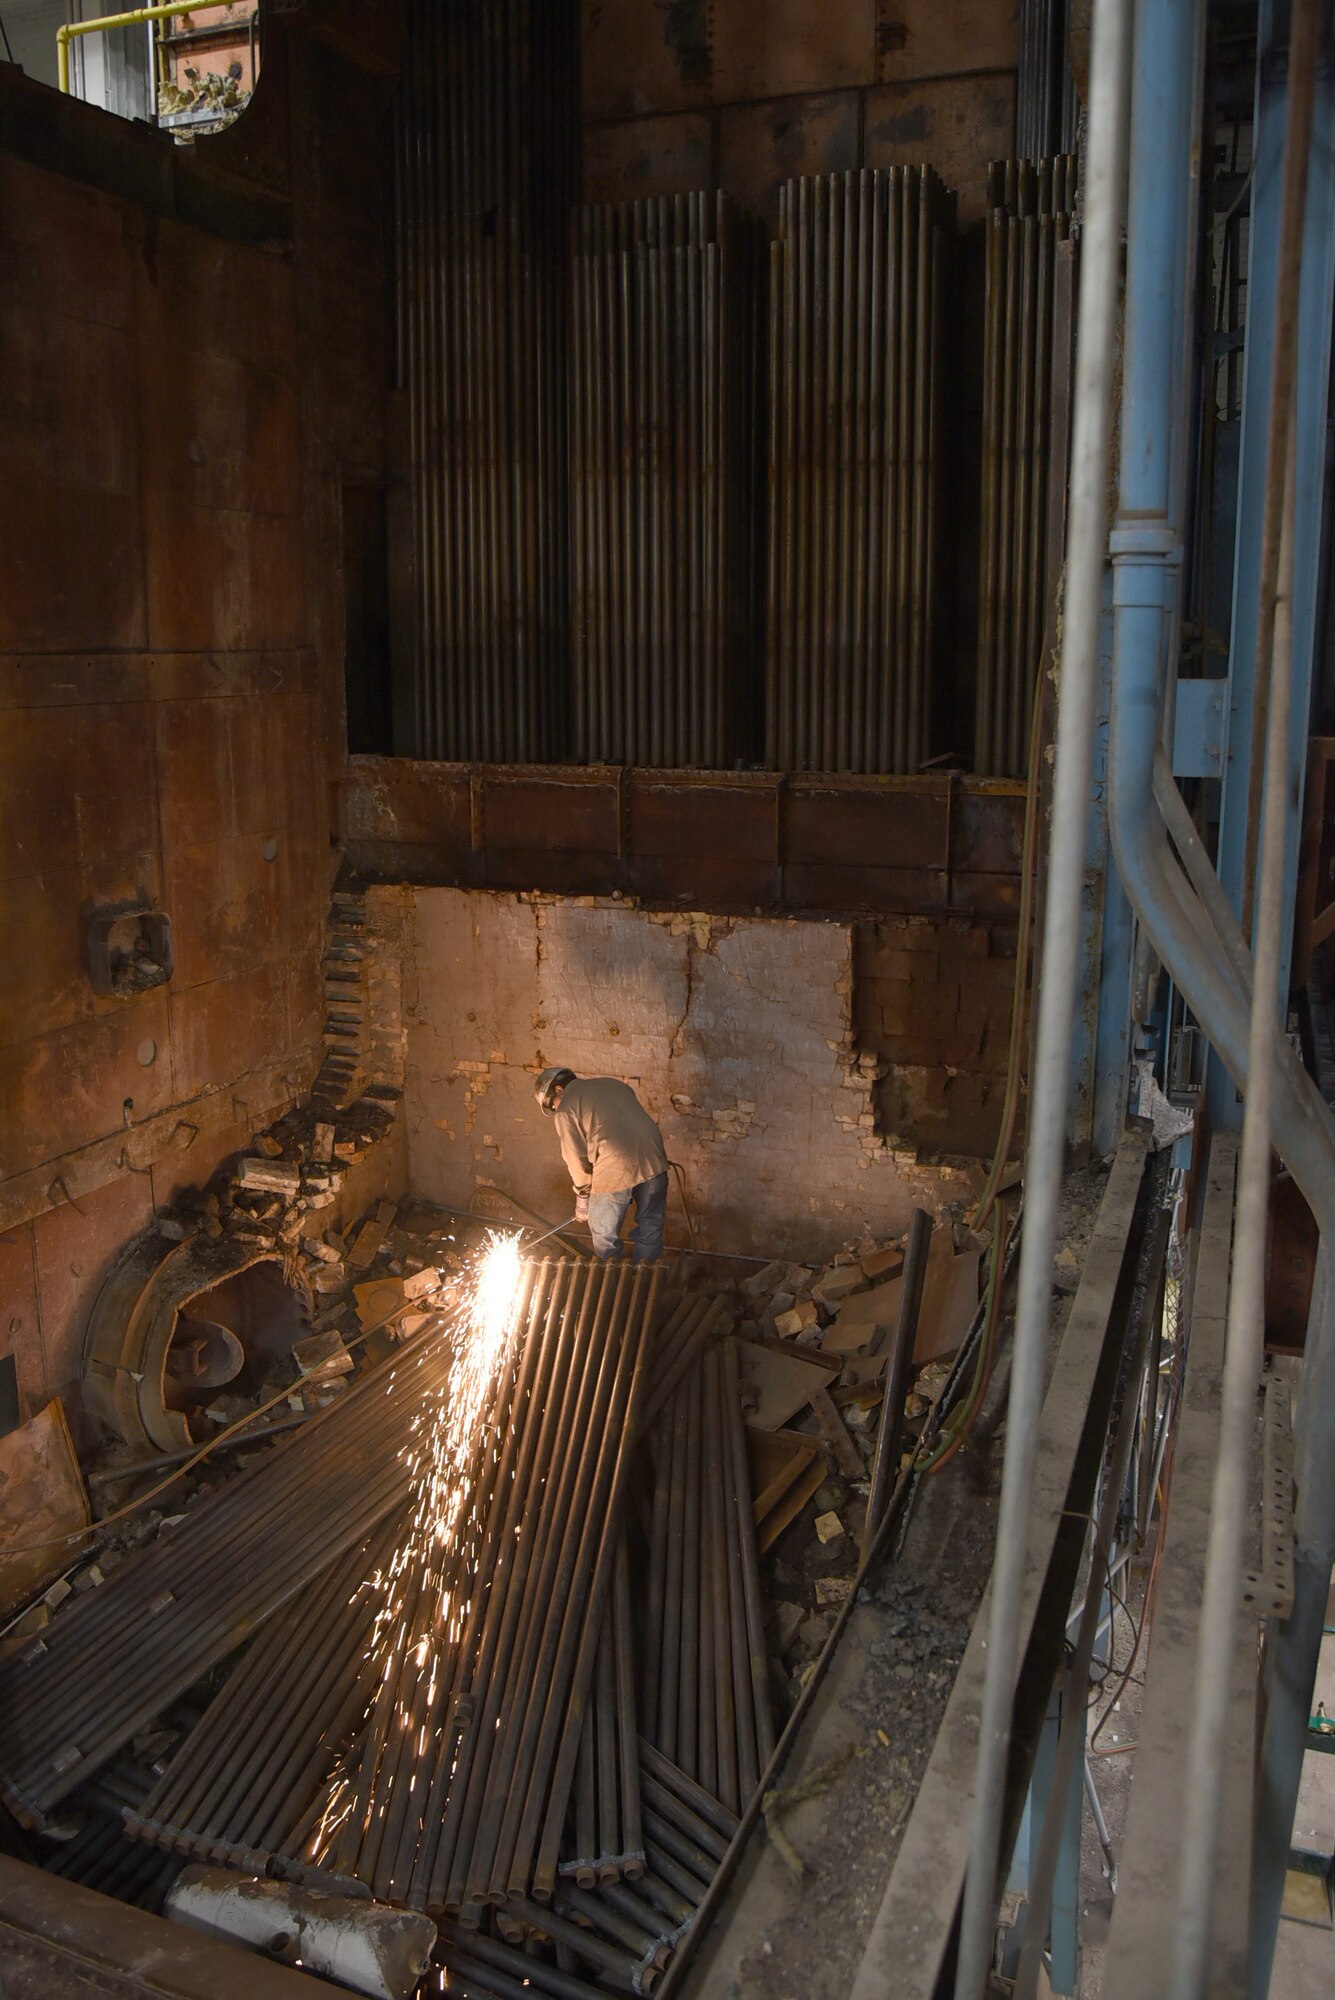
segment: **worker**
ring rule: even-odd
[[[579,1078],[567,1067],[549,1067],[536,1079],[535,1094],[543,1113],[554,1117],[562,1155],[574,1187],[576,1219],[588,1221],[595,1255],[604,1260],[622,1255],[621,1229],[632,1202],[636,1210],[631,1240],[632,1261],[637,1264],[656,1262],[662,1251],[668,1187],[668,1162],[660,1130],[627,1084],[612,1077]]]

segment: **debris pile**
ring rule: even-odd
[[[790,1707],[808,1682],[840,1607],[850,1594],[865,1540],[866,1507],[880,1439],[880,1415],[899,1320],[906,1248],[902,1239],[868,1237],[849,1243],[822,1268],[776,1259],[743,1281],[739,1349],[746,1395],[748,1439],[759,1549],[769,1553],[767,1643],[770,1657],[782,1674],[775,1687]],[[913,1347],[905,1377],[898,1461],[889,1468],[891,1479],[916,1452],[918,1438],[949,1377],[949,1364],[978,1310],[981,1243],[960,1225],[942,1220],[932,1231]]]
[[[73,1876],[124,1884],[126,1896],[160,1908],[186,1862],[230,1870],[234,1879],[360,1896],[365,1912],[419,1911],[438,1932],[421,1996],[451,1985],[481,1997],[651,1992],[666,1973],[761,1782],[784,1714],[798,1698],[856,1583],[904,1280],[904,1245],[879,1239],[850,1244],[824,1267],[776,1261],[727,1292],[691,1290],[655,1310],[642,1273],[560,1258],[526,1264],[522,1333],[448,1490],[464,1493],[457,1519],[423,1475],[420,1451],[457,1399],[475,1278],[472,1226],[426,1206],[381,1201],[345,1232],[322,1225],[358,1130],[306,1117],[262,1135],[233,1172],[172,1219],[269,1249],[299,1280],[310,1322],[266,1382],[292,1435],[251,1446],[240,1476],[194,1485],[169,1517],[141,1515],[41,1602],[42,1625],[0,1656],[0,1707],[26,1715],[23,1733],[0,1733],[3,1791]],[[909,1456],[977,1305],[979,1246],[944,1222],[932,1234],[911,1369],[889,1384],[906,1417],[890,1434]],[[95,1669],[102,1625],[118,1634],[114,1682]],[[215,1396],[201,1417],[228,1424],[254,1406]]]

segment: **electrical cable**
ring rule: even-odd
[[[670,1161],[669,1165],[677,1180],[678,1192],[690,1242],[690,1255],[695,1253],[696,1242],[693,1221],[687,1198],[683,1168],[676,1161]]]
[[[1015,1127],[1019,1100],[1022,1040],[1034,895],[1042,728],[1042,692],[1045,663],[1040,663],[1033,699],[1029,751],[1029,767],[1021,861],[1021,891],[1017,925],[1016,966],[1013,987],[1007,1062],[1007,1078],[1001,1125],[992,1164],[972,1222],[976,1229],[985,1221],[995,1201]]]
[[[1131,1652],[1114,1691],[1099,1719],[1089,1734],[1088,1754],[1096,1756],[1123,1754],[1136,1745],[1118,1745],[1104,1750],[1098,1747],[1098,1738],[1133,1677],[1133,1671],[1145,1638],[1151,1627],[1166,1523],[1163,1500],[1161,1495],[1160,1523],[1146,1589],[1145,1600]]]
[[[2,15],[0,15],[0,37],[3,41],[7,59],[10,64],[14,63],[14,57]]]

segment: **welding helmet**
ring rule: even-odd
[[[535,1083],[535,1096],[540,1107],[544,1113],[551,1115],[555,1109],[554,1099],[556,1092],[575,1080],[575,1073],[568,1068],[560,1067],[549,1067],[540,1074]]]

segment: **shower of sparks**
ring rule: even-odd
[[[424,1401],[401,1451],[410,1474],[410,1511],[404,1532],[390,1560],[367,1581],[378,1602],[366,1658],[377,1665],[377,1686],[372,1695],[360,1751],[332,1775],[311,1855],[330,1855],[341,1834],[355,1852],[371,1801],[376,1771],[389,1751],[413,1731],[412,1763],[430,1750],[425,1719],[431,1717],[469,1611],[480,1523],[471,1516],[470,1505],[480,1470],[498,1443],[493,1414],[499,1389],[516,1355],[523,1284],[519,1237],[494,1232],[454,1285],[456,1304],[438,1336],[452,1348],[450,1371],[438,1395]]]

